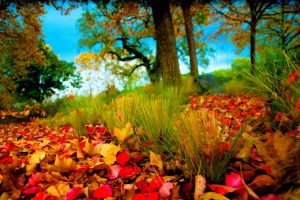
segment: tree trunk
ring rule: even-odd
[[[157,58],[161,67],[161,71],[163,82],[170,85],[176,85],[180,84],[181,80],[180,72],[179,67],[175,36],[170,9],[170,4],[169,0],[164,0],[160,1],[156,0],[152,0],[150,4],[151,4],[155,28],[157,46],[158,56]]]
[[[255,66],[256,62],[255,64],[255,59],[256,53],[255,55],[256,41],[256,27],[257,23],[256,20],[251,20],[251,26],[250,43],[250,50],[251,66],[251,74],[254,75],[256,67]]]
[[[196,51],[195,42],[193,32],[193,27],[192,18],[190,10],[191,5],[193,1],[191,0],[181,0],[181,5],[185,22],[186,35],[188,43],[190,60],[190,74],[195,80],[199,75],[197,62]]]

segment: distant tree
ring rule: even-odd
[[[284,0],[280,0],[277,6],[273,8],[270,12],[264,15],[264,20],[259,27],[258,32],[260,37],[259,40],[263,45],[268,46],[272,45],[275,46],[279,46],[283,51],[287,52],[291,50],[294,50],[300,47],[300,5],[298,1]]]
[[[34,63],[26,68],[26,74],[20,79],[16,79],[15,82],[17,92],[17,96],[24,100],[33,99],[38,102],[42,102],[45,98],[50,96],[54,94],[56,90],[63,90],[67,88],[66,81],[74,87],[80,88],[81,79],[80,74],[76,72],[76,67],[71,63],[64,61],[59,60],[58,56],[54,53],[48,45],[41,45],[41,49],[46,59],[47,64],[42,66],[38,65]]]
[[[266,14],[270,10],[277,5],[277,1],[243,0],[245,1],[212,1],[210,5],[216,14],[214,18],[215,21],[219,21],[222,20],[222,23],[219,29],[216,33],[219,35],[224,33],[228,34],[232,34],[231,39],[235,44],[238,48],[243,49],[246,45],[250,43],[250,54],[252,70],[251,71],[253,75],[255,71],[255,57],[257,29],[259,24]],[[246,24],[247,26],[243,25]]]

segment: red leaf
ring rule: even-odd
[[[37,191],[41,189],[42,188],[38,187],[34,186],[34,187],[27,188],[23,190],[22,191],[23,194],[33,194],[37,192]]]
[[[42,174],[40,172],[36,172],[38,173],[32,174],[32,175],[29,179],[28,184],[27,182],[26,187],[30,186],[34,186],[40,182],[41,182],[42,178]]]
[[[68,191],[64,199],[65,200],[73,200],[80,196],[82,193],[82,188],[77,186],[74,187]]]
[[[242,200],[248,200],[248,193],[246,188],[242,188],[242,189],[236,191],[237,194],[242,197]]]
[[[290,84],[294,84],[297,80],[298,77],[300,73],[300,68],[297,69],[290,74],[287,79],[287,83]]]
[[[277,122],[281,121],[282,115],[283,113],[282,112],[278,112],[275,116],[274,120]]]
[[[0,163],[6,164],[10,164],[14,161],[13,160],[12,156],[5,155],[0,158]]]
[[[146,193],[151,191],[151,188],[150,188],[145,180],[140,181],[136,182],[137,187],[139,188],[142,193]]]
[[[159,200],[159,193],[157,192],[152,192],[154,193],[150,193],[147,195],[139,193],[134,195],[131,200]]]
[[[209,186],[208,184],[209,188],[215,192],[219,193],[220,194],[225,195],[225,194],[233,192],[241,188],[235,188],[227,186],[214,184],[209,184]]]
[[[226,175],[225,180],[225,185],[228,186],[236,188],[238,188],[243,186],[242,178],[241,178],[240,174],[235,173],[231,172],[230,174]]]
[[[140,168],[134,163],[134,166],[133,167],[136,173],[138,173],[142,172]]]
[[[129,178],[136,174],[135,170],[133,168],[129,167],[125,167],[121,169],[119,173],[119,177],[124,178]]]
[[[294,108],[295,112],[296,111],[300,110],[300,96],[296,101]]]
[[[164,183],[162,187],[159,189],[159,193],[162,199],[163,197],[164,199],[169,197],[171,195],[171,191],[169,190],[172,190],[174,188],[173,183],[169,182],[165,182],[167,183]]]
[[[123,165],[127,163],[130,159],[130,158],[127,152],[126,151],[122,151],[124,152],[119,153],[116,158],[116,160],[119,164]]]
[[[150,188],[153,189],[157,189],[161,188],[164,183],[164,178],[160,176],[158,176],[153,179],[152,180],[150,183]]]
[[[256,161],[262,162],[263,161],[261,156],[260,156],[256,153],[252,153],[251,156],[252,159]]]
[[[86,125],[85,127],[87,132],[90,134],[94,133],[95,129],[93,125],[91,123],[90,125]]]
[[[121,166],[119,165],[108,165],[109,169],[108,175],[107,176],[110,180],[115,179],[119,176],[119,173],[121,169]]]
[[[131,200],[147,200],[147,196],[145,194],[139,193],[137,194],[135,194],[132,198]]]
[[[2,152],[9,152],[17,148],[17,146],[12,142],[6,142],[3,144],[4,150],[3,148]]]
[[[273,194],[269,194],[267,195],[266,195],[260,198],[260,200],[279,200],[279,197]]]
[[[153,192],[152,194],[151,192],[147,198],[147,200],[159,200],[159,193],[157,192]]]
[[[44,200],[45,198],[45,193],[43,191],[39,191],[41,192],[37,193],[35,197],[30,200]]]
[[[96,125],[95,128],[95,132],[99,134],[102,134],[106,132],[107,130],[105,126],[101,125]]]
[[[107,184],[104,185],[99,187],[94,191],[93,197],[94,196],[96,198],[103,198],[112,197],[112,188]]]

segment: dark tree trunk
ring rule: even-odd
[[[195,80],[199,75],[197,62],[196,51],[195,42],[193,32],[193,27],[192,18],[190,10],[191,5],[193,1],[191,0],[181,0],[181,5],[185,22],[186,35],[188,43],[190,60],[190,74]]]
[[[255,20],[253,21],[251,21],[251,25],[250,42],[250,50],[251,66],[251,74],[254,75],[256,67],[255,66],[256,63],[255,59],[256,55],[255,51],[256,45],[256,24],[257,24]]]
[[[157,58],[161,67],[161,73],[163,81],[166,84],[172,85],[176,85],[180,84],[181,80],[180,72],[179,67],[175,36],[170,9],[170,4],[169,0],[164,0],[160,1],[156,0],[151,0],[151,7],[152,9],[155,28],[158,55]]]

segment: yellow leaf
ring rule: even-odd
[[[204,191],[206,187],[206,180],[203,176],[199,175],[195,176],[195,184],[194,199],[196,200],[200,200],[204,193]]]
[[[208,193],[204,193],[203,197],[202,195],[202,200],[231,200],[226,197],[220,194],[213,192],[206,192]]]
[[[55,186],[52,185],[50,186],[46,189],[46,192],[50,195],[58,197],[60,197],[60,195],[58,191]]]
[[[70,189],[69,184],[66,182],[60,182],[62,181],[58,182],[55,186],[52,185],[46,189],[46,192],[51,195],[58,197],[60,197],[65,196]]]
[[[28,175],[28,176],[32,174],[33,170],[36,168],[37,164],[27,164],[26,167],[26,175]]]
[[[74,144],[77,150],[77,157],[78,159],[83,158],[84,158],[84,155],[79,143],[78,139],[73,139],[75,140],[69,141]]]
[[[123,129],[119,130],[121,129],[116,128],[114,129],[114,133],[118,140],[120,144],[124,142],[129,136],[133,134],[133,129],[131,125],[132,124],[128,122]]]
[[[161,155],[155,154],[154,152],[150,151],[150,165],[156,165],[161,171],[163,168],[163,163],[161,159]]]
[[[85,148],[84,146],[83,150],[90,155],[93,155],[100,154],[102,146],[102,144],[98,144],[95,146],[89,143],[88,139],[86,139],[85,142]]]
[[[6,192],[5,192],[0,196],[0,200],[4,200],[11,199],[10,195]]]
[[[29,161],[29,164],[39,164],[41,160],[45,157],[46,153],[44,152],[36,152],[33,154],[32,155]]]
[[[83,193],[87,196],[85,197],[89,198],[89,191],[88,187],[84,187],[86,188],[83,188]]]
[[[120,146],[117,146],[111,143],[107,144],[104,144],[102,145],[101,154],[104,158],[104,161],[107,165],[114,164],[114,163],[116,160],[116,154],[121,150]]]
[[[56,157],[55,161],[54,166],[56,166],[60,168],[61,168],[62,171],[70,171],[76,169],[77,166],[75,161],[74,161],[70,158],[62,158],[61,160],[57,154]]]

